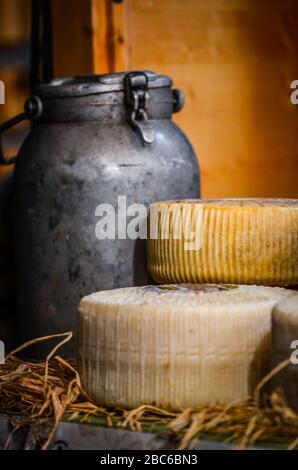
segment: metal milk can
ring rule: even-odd
[[[147,71],[59,79],[37,86],[33,97],[27,100],[24,112],[0,127],[0,134],[23,119],[32,119],[33,126],[16,159],[15,176],[14,227],[17,279],[18,310],[22,341],[37,337],[75,330],[77,306],[82,296],[98,290],[149,283],[146,266],[145,239],[133,239],[117,234],[117,223],[115,236],[100,239],[95,235],[98,216],[107,207],[114,208],[116,217],[124,217],[118,212],[119,200],[129,208],[132,204],[141,204],[148,208],[150,203],[157,200],[199,197],[199,178],[197,161],[192,147],[184,134],[171,119],[172,114],[183,107],[183,93],[172,88],[171,78]],[[48,347],[40,343],[37,355],[41,355],[48,351]],[[74,342],[65,348],[67,354],[74,354]],[[11,163],[0,150],[2,163]]]

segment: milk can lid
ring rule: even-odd
[[[112,92],[124,91],[125,85],[125,79],[130,72],[118,72],[120,73],[115,73],[99,75],[81,76],[62,78],[56,78],[46,84],[37,85],[35,89],[35,93],[40,96],[46,98],[75,97]],[[146,74],[148,81],[148,89],[168,87],[172,86],[172,81],[170,77],[156,74],[154,72],[145,70],[145,71],[132,72],[136,74]]]

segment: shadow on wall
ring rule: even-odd
[[[9,351],[18,345],[18,337],[16,311],[16,298],[13,280],[14,276],[12,245],[11,211],[13,180],[12,176],[8,176],[5,180],[0,183],[0,340],[4,342],[6,351]]]

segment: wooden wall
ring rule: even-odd
[[[0,58],[4,56],[11,56],[9,62],[5,64],[5,60],[1,60],[0,74],[0,78],[5,84],[5,92],[6,103],[0,105],[0,122],[6,121],[23,110],[24,101],[29,94],[28,64],[24,64],[24,58],[21,56],[30,38],[30,0],[0,0]],[[22,136],[19,127],[15,132],[10,134],[8,139],[7,134],[3,137],[6,144],[6,155],[14,155],[18,149]],[[0,165],[0,181],[11,168]],[[11,58],[16,56],[16,59]]]
[[[198,154],[202,171],[203,197],[239,197],[262,196],[298,197],[298,147],[297,143],[298,107],[290,103],[290,83],[298,77],[298,0],[125,0],[121,3],[115,3],[111,0],[53,0],[55,71],[57,75],[101,73],[131,69],[149,69],[172,76],[176,86],[182,88],[186,95],[186,107],[174,118],[190,138]]]
[[[255,196],[282,197],[298,197],[298,147],[297,143],[298,107],[290,103],[290,82],[298,77],[298,2],[294,0],[146,0],[126,0],[119,4],[103,0],[88,1],[88,10],[91,17],[91,29],[84,25],[81,32],[77,29],[74,41],[78,42],[81,35],[90,47],[86,46],[85,52],[80,59],[74,59],[75,50],[69,54],[67,60],[57,60],[56,69],[61,73],[77,73],[76,63],[89,57],[87,66],[80,62],[80,72],[98,73],[131,69],[149,69],[172,76],[176,85],[184,90],[186,95],[186,107],[175,119],[190,138],[198,154],[202,171],[203,195],[207,197],[251,197]],[[60,29],[58,49],[63,35],[73,36],[72,24],[68,24],[68,31]],[[77,6],[83,1],[75,0]]]
[[[230,0],[226,1],[212,0],[192,0],[176,1],[166,0],[146,1],[130,0],[127,5],[128,11],[125,27],[129,53],[128,68],[149,68],[172,76],[176,84],[186,92],[186,108],[176,119],[188,134],[199,156],[202,170],[203,195],[207,197],[272,196],[298,197],[298,106],[293,106],[289,100],[291,80],[298,78],[298,2],[283,0]]]

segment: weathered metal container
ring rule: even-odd
[[[135,202],[147,206],[156,200],[199,197],[199,179],[197,162],[193,149],[184,134],[171,120],[172,113],[180,110],[183,104],[183,94],[172,88],[171,78],[144,71],[55,80],[48,84],[37,86],[35,96],[25,104],[25,112],[0,128],[0,133],[24,118],[34,119],[34,125],[17,158],[15,172],[15,191],[14,224],[20,329],[23,340],[75,329],[77,307],[81,297],[97,290],[144,284],[148,282],[145,249],[145,240],[124,238],[123,231],[112,239],[97,239],[95,228],[104,207],[97,209],[100,204],[109,204],[122,221],[123,213],[117,214],[119,196],[123,205],[125,195],[127,208]],[[70,354],[74,353],[74,342],[65,349]],[[40,344],[38,354],[43,354],[48,348]]]

